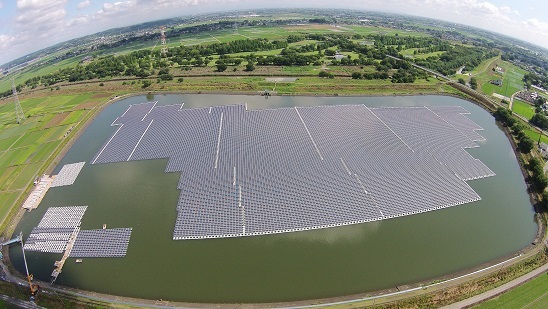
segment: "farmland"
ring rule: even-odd
[[[45,172],[57,153],[61,150],[61,146],[65,145],[75,133],[67,134],[71,129],[81,126],[94,109],[86,106],[96,106],[105,101],[105,98],[99,99],[94,97],[89,93],[74,94],[70,95],[64,94],[50,95],[45,92],[40,95],[22,97],[21,105],[26,117],[21,124],[16,124],[13,99],[0,100],[0,222],[4,221],[7,216],[18,209],[15,205],[21,203],[31,182]]]

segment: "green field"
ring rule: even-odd
[[[8,100],[0,101],[0,119],[2,123],[0,130],[0,222],[4,220],[5,216],[13,207],[15,203],[21,203],[20,194],[24,192],[34,179],[42,173],[45,166],[50,161],[52,156],[59,148],[67,138],[66,133],[74,126],[86,119],[94,103],[107,100],[97,100],[88,92],[75,95],[65,95],[61,94],[51,95],[48,90],[43,96],[29,99],[21,98],[21,105],[25,113],[26,118],[19,125],[14,121],[15,113],[12,102]],[[85,110],[79,105],[87,102],[92,103]]]
[[[484,93],[490,96],[494,93],[497,93],[507,97],[511,97],[516,92],[524,89],[523,77],[526,71],[506,61],[496,61],[497,64],[505,70],[502,74],[493,72],[490,68],[477,75],[478,82],[481,84],[481,88]],[[502,86],[496,86],[488,81],[502,79]]]
[[[541,308],[548,308],[548,274],[542,274],[532,280],[497,297],[479,305],[474,307],[478,309],[485,309],[522,308],[528,308],[532,309]]]
[[[411,49],[406,49],[401,52],[401,54],[405,56],[410,58],[425,59],[432,56],[439,56],[446,52],[442,51],[440,51],[428,53],[420,54],[414,54],[414,51],[420,49],[418,48],[409,48]]]
[[[530,119],[534,116],[535,112],[535,107],[528,103],[520,100],[518,99],[514,99],[512,107],[512,111],[528,119]]]
[[[529,137],[536,142],[537,141],[539,140],[540,133],[528,127],[529,128],[524,129],[525,134]],[[540,139],[541,142],[548,144],[548,136],[544,135],[542,135]]]

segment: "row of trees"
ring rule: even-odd
[[[252,71],[257,66],[293,66],[321,65],[325,63],[324,56],[335,56],[334,48],[339,51],[357,53],[358,57],[351,58],[350,56],[331,60],[331,65],[360,66],[375,66],[377,72],[354,75],[354,78],[377,79],[384,79],[391,75],[393,82],[412,82],[425,73],[413,68],[408,61],[398,61],[388,58],[387,55],[402,57],[398,52],[405,48],[419,48],[423,50],[449,50],[439,57],[430,57],[424,60],[415,60],[419,64],[446,74],[451,74],[462,65],[472,68],[485,58],[492,55],[484,49],[459,46],[449,47],[445,41],[435,38],[371,35],[364,37],[360,35],[330,34],[291,34],[284,40],[253,39],[237,40],[231,42],[189,46],[181,46],[170,48],[165,58],[158,50],[138,50],[124,55],[97,57],[87,64],[79,64],[74,67],[63,68],[49,74],[30,78],[22,84],[26,87],[35,88],[39,86],[50,86],[63,81],[72,82],[122,76],[146,78],[175,64],[185,67],[209,65],[213,59],[212,55],[220,55],[216,63],[217,71],[224,71],[230,65],[239,66],[247,59],[246,71]],[[279,55],[235,57],[228,56],[233,53],[266,51],[280,49]],[[290,42],[297,42],[309,39],[315,42],[298,46],[289,46]],[[356,39],[359,37],[374,41],[374,46],[363,44]],[[168,73],[158,73],[160,78],[166,80],[172,78]],[[7,91],[0,96],[7,96],[12,93]]]
[[[546,76],[537,75],[537,74],[530,72],[529,72],[524,75],[523,80],[527,87],[531,87],[531,85],[535,85],[541,87],[545,89],[548,89],[548,77]]]
[[[432,56],[425,59],[416,59],[415,62],[419,65],[423,66],[441,73],[445,75],[451,75],[455,74],[456,70],[464,65],[469,70],[471,70],[480,64],[483,60],[497,56],[498,53],[494,50],[488,50],[481,48],[472,48],[459,45],[456,45],[441,55],[439,56]]]
[[[495,118],[505,126],[509,128],[518,141],[518,146],[521,152],[528,153],[533,149],[535,142],[525,134],[523,125],[514,118],[511,111],[505,108],[499,107],[494,114]],[[545,188],[548,186],[548,178],[545,177],[542,161],[532,156],[529,161],[526,167],[531,172],[530,181],[533,190],[543,194],[543,202],[548,202],[548,193],[544,193]]]
[[[543,130],[547,130],[548,128],[548,118],[542,113],[535,113],[531,119],[530,122]]]

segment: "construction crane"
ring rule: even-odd
[[[33,275],[29,273],[24,247],[22,232],[20,234],[21,245],[23,256],[26,273],[26,278],[28,282],[31,294],[30,301],[34,301],[36,294],[38,291],[40,287],[36,284],[32,282],[33,278]]]

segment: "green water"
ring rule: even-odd
[[[105,109],[86,130],[58,166],[55,173],[65,164],[90,160],[115,130],[110,123],[127,109],[128,105],[157,99],[160,104],[184,104],[185,108],[244,103],[251,109],[321,105],[362,104],[369,106],[401,106],[460,105],[473,114],[468,117],[486,129],[479,133],[488,140],[468,151],[495,172],[497,176],[468,182],[481,197],[481,201],[427,213],[365,224],[294,233],[239,238],[174,241],[172,235],[176,214],[178,173],[163,173],[168,159],[85,166],[74,185],[50,189],[38,209],[26,214],[16,230],[28,235],[50,206],[89,205],[82,221],[81,229],[98,229],[106,222],[108,228],[133,227],[128,253],[124,258],[87,258],[79,265],[69,258],[57,284],[122,296],[192,302],[276,302],[330,297],[373,291],[430,279],[466,269],[520,250],[532,241],[536,232],[532,208],[518,164],[510,144],[489,113],[466,101],[450,97],[437,96],[321,98],[317,97],[278,97],[203,95],[157,95],[134,97],[118,102]],[[62,255],[28,252],[27,257],[30,271],[38,278],[49,281],[54,261]],[[23,269],[20,247],[13,247],[9,254],[17,269]]]

